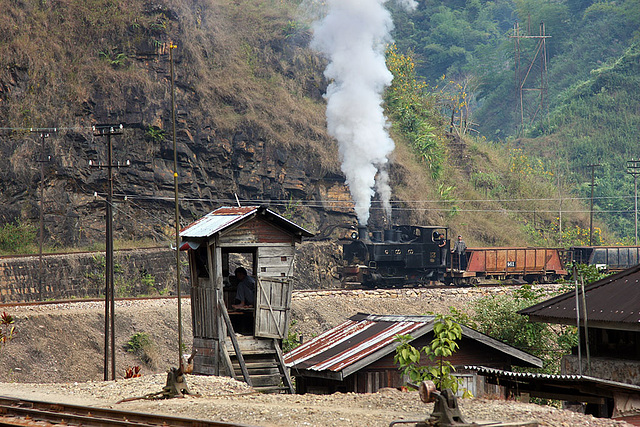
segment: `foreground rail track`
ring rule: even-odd
[[[55,403],[21,399],[0,396],[0,426],[37,426],[48,425],[41,422],[74,426],[155,426],[198,427],[250,427],[244,424],[203,420],[153,414],[117,410],[104,408]]]

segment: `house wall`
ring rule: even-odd
[[[454,366],[477,365],[501,369],[510,369],[511,365],[511,358],[507,355],[490,347],[469,338],[463,337],[459,344],[459,349],[454,353],[452,357],[445,359],[451,362]],[[368,366],[367,369],[397,369],[397,365],[393,362],[394,354],[393,352]],[[419,349],[429,344],[433,339],[433,334],[429,333],[415,340],[411,343],[414,347]],[[419,363],[424,365],[433,364],[423,352]]]
[[[640,361],[595,357],[590,358],[591,371],[588,371],[586,355],[583,351],[582,358],[582,374],[604,379],[609,380],[636,385],[640,385]],[[578,356],[574,355],[567,355],[562,358],[561,365],[561,374],[579,374]]]
[[[288,243],[293,245],[294,239],[292,235],[260,217],[256,217],[251,220],[231,228],[220,233],[220,244],[247,244],[270,243]]]

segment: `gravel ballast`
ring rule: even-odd
[[[116,305],[117,381],[102,381],[103,303],[81,302],[41,306],[0,307],[15,317],[17,336],[0,353],[0,395],[28,399],[88,405],[263,426],[388,426],[391,421],[402,419],[425,419],[432,410],[432,404],[423,405],[416,393],[387,389],[371,394],[338,393],[331,395],[266,395],[256,393],[244,383],[224,377],[187,376],[187,383],[193,395],[169,400],[136,400],[119,403],[123,399],[143,396],[161,391],[166,382],[166,370],[176,365],[176,300],[147,300],[143,301],[118,301]],[[430,311],[446,312],[449,306],[468,307],[469,302],[486,294],[509,292],[509,289],[492,288],[487,290],[410,290],[359,292],[336,296],[330,293],[294,293],[292,308],[296,331],[308,338],[338,324],[359,311],[377,314],[425,314]],[[538,420],[543,426],[619,426],[630,425],[621,421],[601,419],[551,407],[518,402],[475,398],[460,400],[462,414],[469,420],[519,421]],[[150,333],[157,347],[151,361],[147,365],[123,347],[131,335],[138,332]],[[190,345],[190,306],[187,298],[183,303],[184,342]],[[142,365],[142,378],[122,379],[124,367]]]

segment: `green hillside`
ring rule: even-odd
[[[590,164],[602,164],[596,170],[596,222],[604,221],[617,236],[611,235],[606,239],[610,244],[633,235],[632,196],[632,180],[625,172],[626,160],[640,157],[638,149],[637,43],[640,37],[640,3],[634,0],[605,1],[601,0],[515,0],[499,1],[469,0],[448,2],[421,2],[416,12],[395,11],[397,44],[400,51],[414,51],[417,72],[437,92],[442,82],[451,81],[468,93],[467,107],[448,111],[468,123],[469,130],[485,137],[522,150],[529,156],[538,156],[547,170],[555,176],[556,186],[578,198],[590,197]],[[516,21],[520,26],[520,34],[539,35],[541,21],[545,24],[547,59],[546,87],[544,107],[533,125],[527,125],[522,139],[515,140],[519,112],[516,107],[514,38],[510,38]],[[537,41],[522,39],[519,51],[521,64],[529,65],[535,52]],[[537,93],[528,92],[524,96],[533,110],[540,103]],[[588,210],[588,201],[583,201],[581,207],[567,216],[576,219]],[[549,232],[556,220],[547,217],[542,228]],[[534,76],[541,73],[537,62],[530,71]],[[558,194],[557,188],[547,195]],[[538,76],[533,85],[541,83]],[[543,202],[538,210],[545,211]]]
[[[298,1],[207,0],[196,4],[178,0],[156,2],[131,0],[125,4],[107,0],[78,1],[0,0],[4,13],[0,19],[0,176],[0,245],[9,242],[3,251],[17,251],[15,243],[32,239],[38,219],[40,141],[29,127],[56,127],[46,142],[45,155],[52,155],[45,168],[45,243],[49,248],[93,245],[103,240],[106,173],[89,168],[88,160],[105,160],[105,143],[91,134],[94,123],[125,123],[125,135],[115,138],[114,155],[118,161],[131,160],[131,167],[116,171],[116,236],[125,240],[150,239],[165,243],[172,229],[172,168],[170,96],[168,45],[175,43],[177,126],[181,212],[185,224],[221,204],[235,203],[236,194],[244,203],[267,203],[326,238],[340,237],[340,230],[355,223],[336,145],[326,132],[324,92],[328,83],[322,74],[327,61],[310,49],[311,26]],[[556,173],[554,163],[537,159],[522,142],[493,142],[497,129],[481,135],[471,120],[462,120],[459,110],[479,113],[507,82],[494,69],[508,74],[508,57],[493,60],[513,19],[514,2],[454,2],[441,7],[435,16],[433,3],[423,2],[415,13],[424,20],[412,22],[409,14],[396,13],[397,50],[386,59],[396,78],[385,96],[385,109],[396,146],[390,166],[394,223],[436,224],[449,225],[455,233],[463,233],[470,245],[554,244],[583,241],[588,215],[584,213],[584,203],[572,195],[570,175]],[[479,77],[494,79],[494,86],[455,76],[484,68]],[[386,219],[375,203],[370,222],[375,228],[385,224]],[[467,33],[463,20],[485,24],[477,32]],[[502,129],[509,128],[509,117],[493,110]],[[443,53],[437,57],[418,49],[424,45]],[[431,31],[434,21],[440,22],[438,31]],[[458,110],[451,124],[451,111]],[[442,37],[438,42],[424,38]]]
[[[529,132],[527,139],[521,142],[536,152],[554,157],[559,170],[572,177],[582,196],[590,196],[590,187],[586,182],[590,164],[599,164],[595,169],[596,182],[594,207],[599,217],[606,220],[619,235],[629,237],[634,234],[634,189],[632,177],[627,174],[627,160],[640,159],[640,45],[634,44],[618,59],[591,72],[590,78],[577,84],[565,91],[559,105],[551,112],[548,122],[543,122]]]

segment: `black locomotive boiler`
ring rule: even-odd
[[[390,286],[400,286],[419,283],[426,283],[430,281],[444,281],[447,265],[450,244],[448,236],[448,228],[443,226],[416,226],[400,225],[381,231],[369,232],[366,226],[358,226],[358,233],[354,232],[351,239],[343,243],[343,258],[348,265],[342,269],[342,280],[343,284],[363,285],[371,287],[376,287],[381,285]]]

